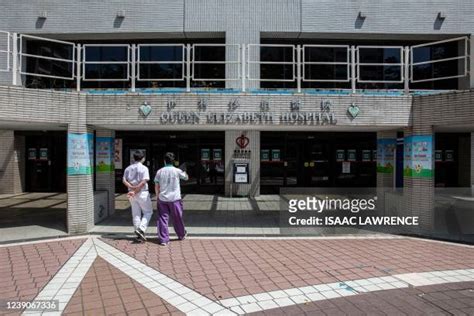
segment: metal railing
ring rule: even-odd
[[[32,76],[77,81],[77,90],[81,90],[81,82],[130,82],[130,89],[135,92],[135,82],[183,81],[187,91],[191,91],[192,82],[241,81],[241,90],[245,92],[247,83],[252,81],[265,82],[296,83],[297,92],[301,92],[303,83],[334,82],[351,83],[351,89],[354,93],[361,84],[400,84],[406,92],[410,89],[410,83],[416,83],[466,77],[469,73],[469,37],[461,37],[412,46],[376,46],[320,45],[252,44],[184,44],[180,43],[148,44],[82,44],[36,36],[0,31],[0,58],[6,55],[6,61],[0,65],[0,71],[13,71],[12,82],[18,84],[18,74]],[[457,67],[452,75],[438,76],[436,65],[445,65],[450,62],[456,62]],[[453,43],[453,53],[443,51],[444,58],[436,58],[436,45]],[[34,52],[25,50],[29,41],[45,42],[46,50]],[[207,65],[214,68],[213,76],[202,75],[199,70]],[[31,67],[25,67],[33,60],[37,62],[46,61],[43,65],[37,66],[34,72]],[[47,71],[44,67],[52,69],[52,65],[47,63],[57,62],[57,73]],[[102,57],[102,53],[110,49],[119,49],[106,57]],[[369,55],[371,59],[364,58],[365,53],[376,50]]]

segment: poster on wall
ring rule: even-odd
[[[350,149],[348,150],[347,151],[347,161],[353,162],[357,161],[357,153],[356,155],[357,151],[354,149]]]
[[[140,148],[136,148],[134,149],[130,149],[130,164],[131,164],[135,161],[133,156],[135,152],[140,151],[141,151],[141,152],[146,158],[146,149]]]
[[[113,138],[107,137],[96,137],[96,172],[101,173],[108,173],[113,171],[114,167],[112,162],[112,158],[114,154],[114,142]]]
[[[79,133],[68,133],[68,147],[67,154],[68,152],[67,171],[68,175],[88,175],[92,174],[93,170],[92,166],[93,150],[93,135],[86,133],[81,134]]]
[[[123,145],[122,139],[115,139],[114,150],[114,165],[115,169],[122,169],[123,167],[122,156],[123,158],[123,148],[122,143]]]
[[[422,136],[410,136],[405,138],[404,155],[404,175],[408,177],[429,178],[433,176],[432,158],[433,148],[433,137],[430,135],[426,135]]]
[[[201,149],[201,161],[209,161],[210,159],[210,149],[206,148],[202,148],[204,149]]]
[[[216,161],[221,161],[222,159],[222,149],[213,149],[213,160]]]
[[[351,162],[347,161],[346,163],[346,161],[342,163],[342,173],[345,174],[349,174],[351,173],[350,169],[351,171]]]
[[[345,150],[341,149],[337,150],[336,151],[336,160],[337,162],[341,162],[345,161]]]
[[[272,161],[280,161],[281,159],[281,153],[280,149],[272,149],[271,151],[272,157]]]
[[[270,159],[270,150],[266,149],[262,149],[261,152],[261,157],[260,155],[261,161],[269,161]]]
[[[441,150],[435,150],[435,162],[442,162],[443,160],[443,154],[442,156],[443,151]]]
[[[37,149],[35,148],[28,148],[28,160],[36,160],[37,158]]]
[[[382,173],[393,173],[394,168],[394,164],[396,144],[396,139],[377,139],[377,172]]]
[[[377,160],[377,150],[372,150],[372,161],[376,162]]]

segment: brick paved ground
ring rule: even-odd
[[[50,242],[38,243],[8,247],[0,247],[0,298],[4,300],[13,299],[30,300],[34,298],[39,292],[51,279],[61,267],[74,253],[83,243],[86,239],[70,239],[68,240],[58,240]]]
[[[249,314],[253,316],[268,315],[274,316],[281,315],[329,315],[333,316],[340,315],[439,315],[474,315],[474,282],[457,283],[426,286],[414,288],[401,289],[364,293],[354,296],[345,297],[313,302],[281,308]]]
[[[177,309],[168,304],[162,299],[141,285],[136,282],[101,258],[97,258],[90,269],[85,276],[80,286],[76,291],[66,308],[63,315],[112,315],[116,314],[139,315],[183,315]]]
[[[181,242],[175,241],[168,248],[159,247],[155,241],[137,245],[128,240],[103,240],[129,255],[183,284],[212,299],[217,300],[245,295],[317,284],[368,278],[403,273],[472,268],[474,267],[474,249],[453,245],[406,238],[396,239],[352,239],[286,240],[222,240],[188,239]]]

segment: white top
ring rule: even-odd
[[[135,162],[126,168],[124,172],[123,179],[130,183],[132,185],[137,185],[142,181],[144,180],[148,181],[150,180],[149,171],[147,167],[145,166],[140,162]],[[148,185],[146,182],[145,184],[142,188],[141,191],[148,191]],[[130,188],[129,191],[131,191]]]
[[[176,201],[181,200],[180,180],[188,180],[188,175],[182,170],[173,166],[169,165],[164,165],[166,166],[158,170],[154,180],[154,182],[160,186],[159,200],[165,202],[172,202]]]

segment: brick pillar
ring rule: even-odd
[[[474,195],[474,132],[472,132],[470,136],[470,177],[471,181],[472,195]]]
[[[395,168],[395,161],[396,153],[395,150],[392,154],[393,158],[392,167],[391,171],[383,166],[380,165],[381,161],[378,161],[380,157],[377,157],[377,187],[390,188],[394,187],[395,171],[394,166]],[[396,145],[397,131],[386,131],[382,132],[377,132],[377,147],[381,145],[383,141],[389,141]],[[379,148],[377,148],[377,152],[379,156]]]
[[[428,235],[434,231],[434,185],[435,183],[434,176],[427,177],[408,175],[404,172],[404,200],[406,204],[406,210],[413,216],[419,216],[420,226],[415,229],[414,233]],[[433,141],[432,150],[430,153],[432,161],[432,169],[434,175],[434,135],[432,127],[428,126],[422,126],[424,127],[413,128],[409,128],[404,131],[405,140],[404,145],[407,149],[410,144],[407,143],[407,137],[414,136],[433,136]],[[405,163],[404,169],[406,169],[407,160]]]
[[[260,131],[241,131],[243,130],[236,131],[232,130],[225,132],[225,194],[230,196],[230,188],[232,183],[233,169],[232,160],[234,157],[234,150],[240,150],[236,143],[236,139],[242,135],[249,138],[248,146],[244,150],[251,150],[250,159],[250,184],[242,184],[234,185],[233,191],[233,195],[248,196],[254,197],[260,195]]]
[[[85,233],[94,226],[94,207],[93,174],[89,174],[71,175],[68,171],[67,179],[68,201],[67,219],[68,231],[71,234]],[[68,132],[68,139],[69,137],[69,133],[75,133],[84,134],[88,133],[93,134],[93,130],[85,125],[81,125],[73,123],[69,125]],[[68,168],[70,167],[69,160],[68,162]],[[91,161],[91,167],[93,171],[92,165]]]
[[[103,170],[96,166],[96,190],[108,191],[108,215],[114,214],[115,210],[115,172],[113,168],[114,163],[113,157],[114,151],[113,146],[111,149],[111,159],[110,164],[112,167],[112,169],[107,170]],[[99,143],[98,139],[107,138],[111,140],[111,144],[114,144],[115,135],[115,131],[111,130],[100,129],[96,131],[96,147]]]
[[[14,155],[15,151],[14,146],[14,141],[15,139],[13,130],[0,130],[0,145],[1,143],[0,152],[0,194],[11,194],[15,193],[14,186]]]

